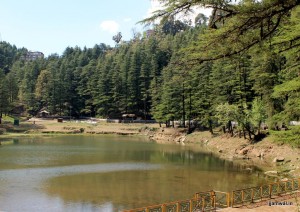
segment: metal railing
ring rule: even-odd
[[[236,207],[240,207],[244,205],[253,203],[258,202],[291,193],[300,189],[300,178],[298,179],[293,179],[272,183],[265,185],[237,190],[231,192],[211,191],[203,192],[199,192],[194,195],[192,199],[183,200],[144,207],[135,209],[128,210],[124,210],[124,212],[195,212],[214,211],[219,208]]]
[[[262,201],[262,200],[269,199],[293,192],[299,190],[299,185],[300,179],[291,179],[289,180],[276,182],[256,187],[249,188],[238,190],[232,191],[231,196],[231,207],[239,207],[239,206],[251,203]]]

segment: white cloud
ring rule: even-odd
[[[212,9],[206,9],[202,7],[195,7],[191,9],[193,9],[193,13],[188,14],[188,15],[179,14],[175,17],[178,19],[182,20],[187,19],[185,20],[191,19],[193,23],[195,18],[199,13],[202,13],[208,17],[211,15]],[[145,18],[147,18],[151,16],[154,11],[164,9],[163,4],[162,4],[157,0],[151,0],[151,6],[148,10],[146,16],[145,14]]]
[[[152,14],[152,13],[158,10],[164,9],[163,8],[163,4],[162,4],[157,0],[151,0],[151,5],[147,12],[147,15],[146,13],[145,18],[147,18],[153,15]]]
[[[129,22],[133,19],[129,18],[124,18],[123,21],[125,22]]]
[[[100,25],[100,28],[104,31],[106,31],[112,34],[118,32],[119,28],[119,24],[115,21],[111,20],[104,20],[106,21],[102,21]]]

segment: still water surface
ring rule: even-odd
[[[143,138],[114,136],[59,136],[55,137],[20,138],[4,143],[0,147],[0,210],[9,212],[22,211],[102,211],[106,212],[117,211],[170,201],[191,198],[195,192],[211,190],[229,191],[240,188],[257,185],[266,182],[260,173],[254,169],[251,173],[243,167],[233,163],[215,157],[209,153],[201,151],[201,147],[195,146],[165,145],[146,142]]]

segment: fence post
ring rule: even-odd
[[[176,203],[177,209],[177,211],[175,212],[180,212],[180,206],[179,202]]]
[[[283,193],[287,193],[287,181],[283,182],[285,183],[284,190],[285,188],[285,192]]]
[[[228,192],[226,193],[227,203],[227,207],[230,207],[230,193]]]
[[[254,189],[252,187],[251,194],[251,203],[255,202],[254,201]]]
[[[242,190],[242,196],[241,194],[242,198],[242,204],[244,204],[244,190]]]
[[[231,204],[232,208],[234,205],[234,190],[232,193],[232,198],[231,196],[232,200],[231,202],[232,206]]]
[[[272,196],[272,186],[273,185],[269,184],[269,196],[270,200]]]
[[[213,191],[210,193],[211,205],[213,208],[216,208],[216,193],[217,192]]]
[[[192,212],[193,210],[193,201],[191,200],[188,202],[190,203],[189,206],[190,206],[189,211]]]
[[[166,212],[166,207],[164,203],[161,207],[162,208],[162,212]]]

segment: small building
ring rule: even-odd
[[[43,118],[47,118],[49,115],[51,113],[45,110],[42,110],[38,112],[38,117]]]
[[[134,114],[123,114],[122,117],[123,120],[121,121],[124,123],[132,123],[134,119],[135,120],[136,119],[136,115]]]
[[[122,117],[124,119],[129,119],[127,118],[132,119],[133,119],[137,116],[134,114],[123,114]]]
[[[44,58],[44,54],[42,52],[34,51],[36,52],[30,51],[24,56],[24,59],[27,61],[32,61],[42,58],[40,59]]]

